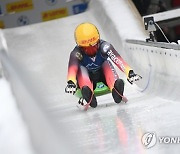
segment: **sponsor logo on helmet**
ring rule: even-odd
[[[90,44],[97,40],[97,38],[95,37],[93,37],[87,40],[83,40],[82,39],[81,44]]]

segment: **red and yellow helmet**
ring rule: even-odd
[[[92,56],[97,52],[98,46],[98,45],[100,38],[99,32],[96,26],[90,23],[83,23],[79,25],[78,25],[76,29],[75,30],[74,37],[75,35],[75,40],[78,46],[84,49],[84,52],[90,56]]]
[[[95,44],[99,41],[100,37],[99,32],[95,25],[94,25],[90,23],[83,23],[79,25],[78,25],[76,29],[75,30],[75,40],[78,46],[85,47],[91,46]]]

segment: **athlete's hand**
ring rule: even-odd
[[[130,70],[128,74],[128,76],[127,80],[132,84],[136,81],[140,80],[141,79],[143,78],[139,75],[137,74],[135,74],[133,70]]]
[[[72,81],[70,80],[66,83],[68,83],[65,89],[66,94],[67,93],[70,93],[74,95],[77,89],[77,87],[75,83]]]

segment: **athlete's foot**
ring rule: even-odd
[[[120,103],[122,99],[124,90],[124,81],[121,79],[117,79],[114,84],[114,88],[112,90],[112,95],[115,102],[116,103]]]
[[[96,98],[91,90],[88,86],[83,86],[82,91],[83,100],[84,98],[85,100],[88,104],[91,104],[89,105],[93,108],[97,107],[97,102]]]

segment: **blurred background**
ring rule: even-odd
[[[27,25],[35,23],[47,21],[51,20],[81,13],[87,10],[88,6],[90,0],[37,0],[39,1],[33,0],[23,0],[19,1],[15,0],[7,0],[5,1],[0,1],[0,28],[10,28],[14,27]],[[178,0],[132,0],[136,7],[142,17],[147,15],[154,14],[179,8],[180,6],[180,1]],[[180,39],[180,18],[179,18],[167,20],[162,21],[158,22],[158,23],[164,32],[170,42],[178,42],[176,41]],[[167,41],[159,30],[155,31],[156,39],[159,42],[167,42]]]
[[[133,0],[133,1],[141,16],[144,16],[158,13],[180,8],[180,0]],[[162,21],[158,23],[169,40],[171,42],[177,42],[177,40],[180,40],[180,18],[175,18],[177,19],[173,19]],[[167,41],[164,37],[160,31],[161,30],[158,30],[154,33],[156,33],[156,37],[158,42],[167,42]]]
[[[0,2],[0,28],[10,28],[20,26],[28,25],[30,24],[42,22],[69,16],[84,12],[87,8],[88,6],[89,0],[4,0],[6,1],[2,0]]]

